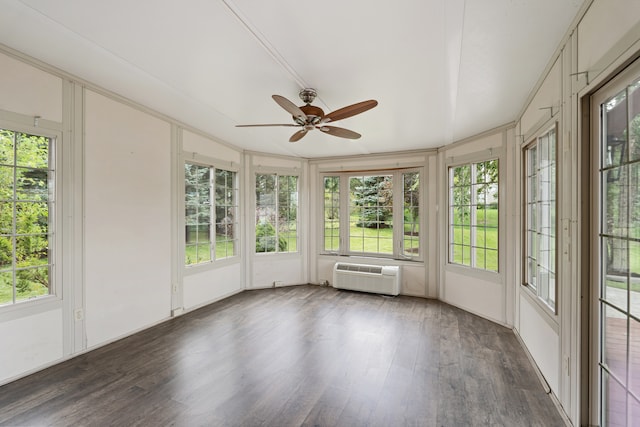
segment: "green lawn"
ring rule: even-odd
[[[471,247],[472,228],[470,226],[470,218],[468,216],[458,221],[452,226],[453,242],[453,258],[451,261],[458,264],[471,265],[471,259],[474,258],[476,267],[494,271],[498,270],[498,209],[488,209],[484,210],[478,209],[476,213],[475,242],[474,247]]]
[[[185,265],[192,265],[211,261],[210,248],[210,244],[206,243],[205,244],[189,245],[185,247]],[[224,241],[219,235],[217,243],[216,241],[215,254],[216,259],[220,259],[233,256],[234,254],[234,241]]]
[[[390,226],[383,228],[372,228],[360,227],[356,225],[359,219],[357,215],[352,215],[350,219],[349,242],[350,251],[355,252],[370,253],[393,254],[393,228]],[[416,255],[419,247],[419,225],[405,224],[404,248],[407,254]],[[339,228],[336,222],[333,227],[327,227],[324,234],[325,242],[324,248],[328,251],[337,251],[339,248]]]
[[[17,292],[16,299],[20,301],[50,294],[49,293],[49,289],[40,283],[33,281],[25,281]],[[12,273],[10,272],[0,273],[0,305],[11,303],[13,298]]]

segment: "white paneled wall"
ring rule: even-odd
[[[169,317],[170,311],[171,243],[170,124],[92,91],[87,91],[85,109],[85,278],[87,342],[89,347],[123,336]]]

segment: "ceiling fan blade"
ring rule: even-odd
[[[331,126],[322,126],[317,129],[334,136],[349,139],[359,139],[362,135],[358,133],[347,129]]]
[[[299,127],[299,125],[291,124],[249,124],[247,125],[237,125],[234,127],[269,127],[278,126],[295,127]]]
[[[303,138],[306,134],[307,133],[307,129],[302,129],[293,134],[289,140],[289,142],[296,142]]]
[[[340,120],[359,114],[377,106],[378,102],[375,100],[370,100],[350,105],[334,111],[324,116],[323,122],[334,122]]]
[[[281,107],[287,111],[294,117],[301,117],[304,121],[308,120],[306,114],[297,106],[286,98],[279,95],[272,95],[272,97],[276,103],[278,103]]]

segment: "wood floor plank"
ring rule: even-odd
[[[316,286],[299,286],[244,292],[4,386],[0,388],[0,425],[266,426],[460,426],[465,425],[562,426],[564,422],[541,385],[522,348],[510,330],[440,302],[410,297],[395,298],[335,290]]]

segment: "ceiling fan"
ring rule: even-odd
[[[325,115],[323,110],[319,107],[310,105],[314,100],[317,95],[316,89],[306,88],[299,91],[299,96],[305,104],[299,107],[285,97],[278,95],[272,95],[272,99],[293,116],[294,124],[266,124],[238,125],[235,127],[254,127],[275,126],[298,127],[302,128],[292,135],[289,140],[291,142],[296,142],[303,138],[310,130],[317,129],[328,134],[338,137],[350,139],[357,139],[361,137],[359,133],[343,128],[325,125],[328,123],[348,118],[366,111],[378,105],[377,100],[369,100],[347,106]]]

